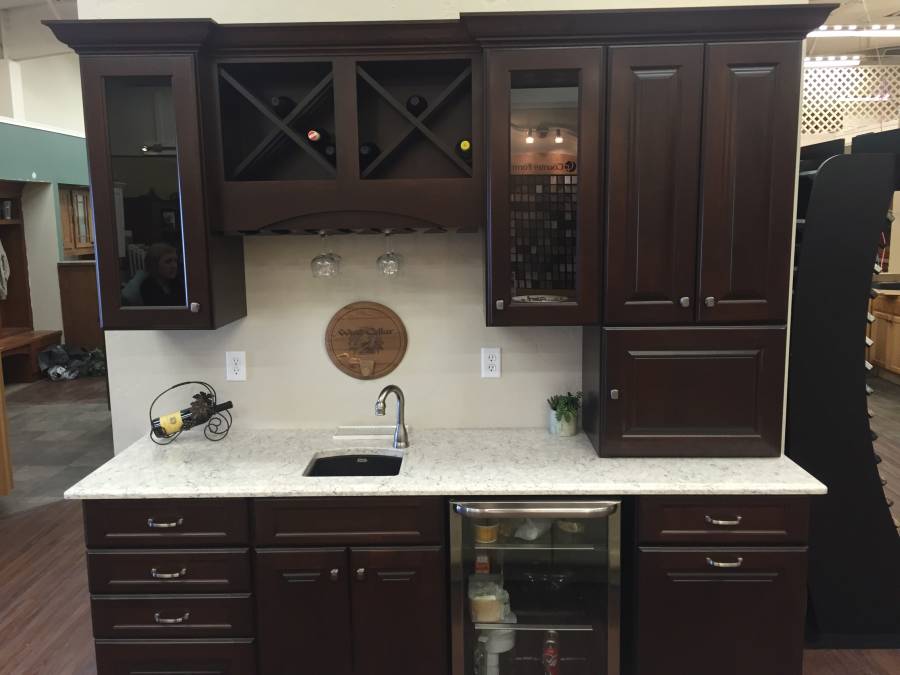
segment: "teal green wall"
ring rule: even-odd
[[[89,185],[85,138],[3,123],[0,123],[0,180],[48,182],[62,184]]]

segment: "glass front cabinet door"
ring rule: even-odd
[[[200,130],[193,56],[89,56],[81,58],[93,206],[95,219],[102,324],[105,329],[146,328],[210,328],[212,320],[208,272],[207,229],[204,206]]]
[[[600,47],[564,49],[498,50],[488,53],[487,114],[488,118],[490,187],[487,292],[487,325],[591,324],[598,321],[600,309],[600,269],[602,181],[601,174],[603,51]]]
[[[500,501],[490,502],[452,501],[450,506],[453,675],[620,675],[620,651],[621,505],[618,501]]]

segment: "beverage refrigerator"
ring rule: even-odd
[[[452,675],[620,675],[621,501],[574,500],[484,501],[450,500],[452,660]]]

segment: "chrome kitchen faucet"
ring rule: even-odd
[[[393,448],[402,449],[409,447],[407,429],[405,425],[405,398],[403,392],[398,386],[392,384],[384,387],[377,398],[375,405],[375,414],[379,416],[384,416],[386,411],[386,400],[388,395],[392,393],[396,395],[398,403],[396,428],[394,433]]]

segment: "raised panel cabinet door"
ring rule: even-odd
[[[439,547],[406,547],[402,548],[352,548],[350,555],[354,661],[357,665],[357,672],[367,675],[448,675],[446,586],[447,574],[443,548]]]
[[[257,550],[255,557],[255,570],[257,605],[257,632],[259,644],[259,660],[261,672],[273,675],[309,675],[321,673],[332,675],[350,675],[352,671],[349,585],[346,548],[324,548],[320,549],[287,549]]]
[[[551,49],[490,49],[487,56],[487,99],[489,195],[486,308],[487,325],[581,325],[598,323],[600,315],[602,276],[602,168],[604,116],[604,48]]]
[[[707,49],[704,103],[701,217],[701,254],[697,303],[700,322],[786,322],[794,213],[793,200],[796,177],[796,148],[801,76],[801,44],[797,42],[765,42],[710,45]]]
[[[701,111],[703,67],[703,45],[614,47],[609,50],[608,207],[605,314],[608,324],[680,323],[693,322],[697,247]]]
[[[785,327],[758,328],[740,327],[605,329],[603,382],[600,394],[602,409],[600,455],[605,456],[731,457],[738,456],[776,456],[780,454],[785,351]]]
[[[698,675],[801,675],[806,597],[806,548],[642,548],[638,553],[636,675],[669,675],[673,672]]]

